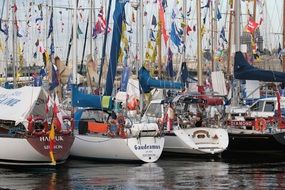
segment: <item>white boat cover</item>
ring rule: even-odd
[[[48,96],[44,89],[40,87],[36,87],[26,86],[21,88],[15,89],[9,89],[1,88],[0,86],[0,120],[10,120],[15,121],[17,125],[19,122],[26,121],[27,116],[32,112],[33,112],[33,114],[41,115],[45,115],[46,105]]]

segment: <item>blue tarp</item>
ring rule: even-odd
[[[256,80],[268,82],[285,82],[285,73],[283,72],[274,71],[264,70],[257,68],[249,64],[242,53],[242,52],[238,51],[240,52],[236,52],[235,56],[234,71],[234,75],[235,79],[246,80]]]
[[[157,80],[151,77],[148,71],[143,67],[139,70],[138,76],[139,78],[140,85],[144,93],[146,93],[150,92],[152,88],[160,88],[177,89],[182,89],[184,85],[182,83],[166,81],[164,80]]]

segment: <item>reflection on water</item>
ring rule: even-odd
[[[182,158],[164,158],[157,163],[139,164],[102,163],[94,161],[71,160],[62,167],[51,169],[46,168],[44,169],[35,168],[31,169],[0,168],[0,188],[9,189],[47,189],[51,190],[60,189],[227,189],[231,188],[236,189],[250,188],[259,189],[285,189],[285,162],[265,162],[255,163],[227,162],[227,160],[221,160],[217,161],[198,159],[190,159],[186,157]]]

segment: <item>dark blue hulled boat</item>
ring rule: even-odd
[[[227,122],[229,137],[229,145],[225,155],[231,155],[234,153],[239,153],[254,154],[258,153],[265,156],[277,154],[282,155],[285,153],[285,129],[283,125],[281,111],[285,106],[285,97],[280,97],[279,92],[276,92],[276,97],[259,99],[249,107],[237,108],[232,107],[230,113],[231,117]],[[259,69],[249,64],[246,60],[241,52],[236,52],[235,56],[234,71],[234,75],[235,79],[246,80],[256,80],[268,82],[285,82],[285,73],[281,72],[271,71]]]

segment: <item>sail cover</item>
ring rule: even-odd
[[[148,71],[143,67],[139,70],[139,81],[142,89],[144,93],[147,93],[151,91],[151,88],[165,88],[178,89],[182,89],[184,85],[182,83],[166,81],[164,80],[157,80],[151,77]]]
[[[234,76],[236,79],[247,80],[256,80],[268,82],[285,82],[285,73],[276,71],[272,71],[259,69],[249,64],[244,57],[242,53],[243,52],[238,51],[240,52],[236,52],[235,56],[234,71]]]
[[[47,100],[48,95],[47,94],[41,87],[37,87],[25,86],[25,87],[14,89],[9,89],[1,88],[0,86],[0,120],[8,120],[13,121],[17,124],[20,122],[26,121],[27,116],[32,112],[37,114],[38,115],[44,115],[45,113],[45,108]]]
[[[90,108],[102,110],[102,109],[109,110],[111,109],[112,105],[112,101],[110,96],[103,96],[88,94],[81,92],[76,85],[72,85],[72,106],[77,107],[86,108]]]

